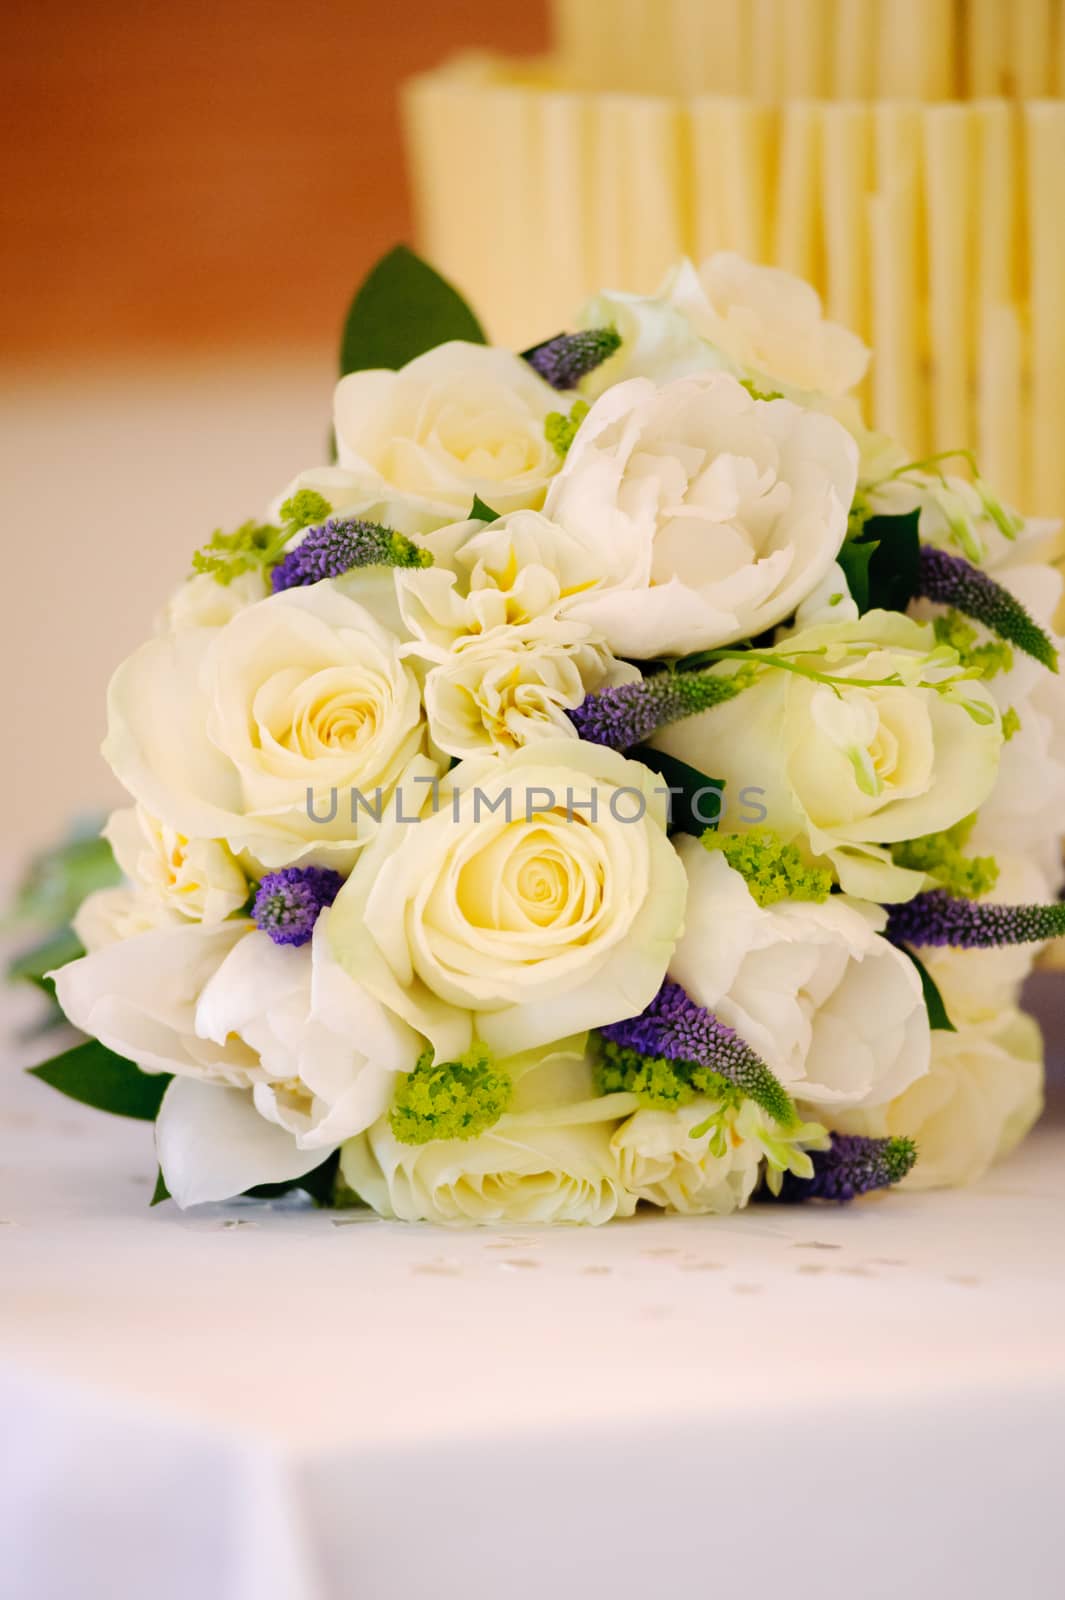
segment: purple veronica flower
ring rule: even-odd
[[[554,389],[562,391],[574,388],[580,379],[596,368],[621,346],[621,337],[613,327],[602,327],[571,334],[561,334],[524,352],[524,358]]]
[[[338,577],[355,568],[377,565],[420,568],[432,565],[432,555],[406,537],[378,523],[358,519],[329,517],[322,525],[310,527],[301,541],[272,571],[272,586],[275,593],[294,587],[313,584],[325,579]]]
[[[921,947],[949,947],[975,949],[1048,940],[1065,934],[1065,903],[1026,905],[1002,905],[957,898],[942,888],[917,895],[910,901],[890,906],[886,934],[893,942]]]
[[[795,1110],[790,1098],[769,1067],[744,1040],[709,1011],[693,1002],[678,983],[667,978],[656,996],[640,1016],[600,1028],[602,1037],[642,1055],[695,1063],[724,1077],[786,1127],[795,1121]]]
[[[1057,653],[1049,637],[1012,593],[979,568],[962,558],[930,545],[921,545],[918,594],[934,602],[947,605],[987,627],[999,637],[1011,643],[1052,670],[1057,671]]]
[[[310,940],[320,911],[333,903],[343,883],[342,875],[331,869],[309,866],[287,868],[263,875],[256,893],[251,914],[256,926],[279,945],[302,946]]]
[[[589,695],[569,715],[582,739],[620,751],[642,742],[663,726],[711,708],[732,698],[750,682],[746,671],[728,676],[716,676],[701,672],[664,671],[650,677],[605,689]]]
[[[817,1198],[844,1202],[866,1193],[898,1183],[912,1168],[918,1154],[913,1140],[904,1137],[876,1138],[838,1134],[832,1134],[831,1147],[826,1151],[809,1153],[815,1169],[811,1179],[802,1179],[789,1172],[784,1175],[779,1199],[788,1203]]]

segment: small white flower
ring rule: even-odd
[[[756,401],[728,373],[714,372],[675,381],[659,389],[647,379],[634,379],[609,389],[590,410],[547,497],[546,514],[586,545],[600,550],[601,574],[598,588],[570,603],[572,613],[599,631],[618,655],[643,658],[722,646],[759,633],[788,616],[825,579],[842,545],[857,475],[857,448],[847,430],[831,417],[803,410],[786,400]]]
[[[141,806],[114,811],[103,831],[111,845],[117,863],[124,874],[142,895],[189,919],[210,922],[221,921],[245,905],[249,892],[248,880],[226,845],[218,839],[189,839],[148,814]]]
[[[227,584],[220,583],[210,574],[202,573],[192,576],[173,592],[157,625],[156,632],[171,632],[185,629],[221,627],[245,607],[266,597],[270,591],[264,572],[257,570],[239,574]]]
[[[640,1199],[679,1213],[726,1215],[747,1205],[765,1165],[775,1176],[789,1170],[799,1177],[811,1177],[813,1169],[806,1149],[827,1147],[828,1141],[821,1126],[808,1123],[786,1133],[751,1100],[743,1100],[737,1105],[701,1096],[675,1111],[640,1108],[617,1129],[611,1140],[626,1188]]]
[[[460,759],[493,750],[504,755],[535,739],[578,736],[566,712],[579,706],[587,694],[608,685],[640,679],[637,668],[617,663],[606,646],[598,642],[584,624],[544,616],[530,623],[500,626],[483,635],[461,640],[450,652],[442,653],[426,675],[424,694],[431,735],[437,747]]]
[[[678,846],[689,884],[685,929],[670,963],[670,973],[694,999],[739,1033],[766,1061],[795,1099],[816,1107],[871,1106],[889,1100],[928,1071],[930,1038],[920,979],[912,963],[879,934],[887,919],[881,909],[832,895],[822,903],[784,901],[760,908],[741,876],[718,851],[708,851],[690,836]]]

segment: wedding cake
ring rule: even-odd
[[[1065,501],[1065,0],[554,0],[556,51],[548,58],[518,61],[467,55],[407,85],[405,112],[420,243],[429,257],[483,309],[493,336],[518,347],[572,322],[575,306],[604,282],[652,292],[671,261],[727,249],[791,270],[817,285],[831,317],[855,329],[877,352],[862,394],[870,419],[921,455],[971,444],[987,477],[1028,513],[1061,514]]]

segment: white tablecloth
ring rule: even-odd
[[[150,1129],[83,1111],[19,1072],[11,1051],[0,1089],[0,1592],[31,1600],[543,1600],[543,1596],[753,1595],[822,1600],[832,1591],[867,1600],[1050,1596],[1061,1592],[1061,1442],[1065,1434],[1065,1122],[1046,1121],[1020,1154],[968,1192],[877,1197],[851,1209],[754,1207],[734,1220],[645,1218],[599,1230],[449,1232],[279,1203],[148,1210],[154,1168]]]

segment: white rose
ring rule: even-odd
[[[495,1053],[508,1055],[639,1013],[663,980],[683,916],[684,872],[666,834],[666,812],[657,776],[641,765],[579,740],[543,740],[503,758],[465,762],[447,776],[436,811],[415,824],[385,827],[336,899],[330,923],[337,957],[386,1004],[428,1037],[440,1060],[461,1057],[476,1035]]]
[[[141,806],[114,811],[103,830],[121,870],[142,895],[185,917],[206,922],[221,921],[242,907],[249,897],[248,881],[226,845],[219,840],[189,839],[148,814]]]
[[[976,1180],[1017,1145],[1038,1118],[1043,1106],[1042,1038],[1036,1022],[1020,1012],[1007,1012],[992,1021],[934,1033],[930,1074],[911,1086],[900,1098],[877,1110],[832,1115],[830,1122],[841,1131],[877,1137],[905,1135],[917,1141],[918,1162],[902,1184],[917,1189],[959,1185]]]
[[[432,739],[440,749],[459,759],[494,751],[504,755],[537,738],[578,737],[566,712],[579,706],[587,694],[606,686],[639,679],[637,668],[616,662],[609,650],[582,624],[557,618],[544,617],[524,625],[501,625],[482,636],[461,640],[450,652],[441,652],[425,677],[424,696]]]
[[[835,894],[821,903],[786,901],[760,908],[743,879],[719,851],[709,851],[690,836],[678,844],[689,885],[685,929],[670,963],[670,973],[696,1002],[713,1012],[761,1055],[795,1099],[810,1105],[832,1107],[871,1106],[891,1099],[928,1070],[930,1044],[928,1020],[919,975],[910,960],[879,935],[887,920],[882,908],[850,903]]]
[[[585,418],[545,504],[545,513],[576,537],[601,549],[605,572],[598,590],[569,603],[572,614],[594,627],[620,656],[644,658],[724,645],[757,634],[788,616],[828,573],[843,542],[857,474],[857,448],[840,423],[782,400],[757,402],[728,373],[712,372],[657,387],[647,379],[632,379],[605,392]]]
[[[194,575],[173,592],[157,625],[157,632],[169,632],[191,628],[213,628],[222,626],[243,609],[268,595],[270,589],[262,571],[249,571],[237,575],[227,584],[219,583],[214,576],[204,573]]]
[[[521,511],[485,527],[479,523],[465,524],[472,532],[456,547],[449,567],[396,571],[396,583],[404,624],[416,638],[444,651],[465,638],[480,636],[505,625],[516,626],[565,612],[570,602],[597,585],[609,568],[609,556],[597,531],[590,539],[581,539],[537,512]]]
[[[696,268],[687,260],[673,270],[659,294],[668,305],[682,313],[696,332],[746,374],[765,380],[765,386],[840,396],[862,382],[871,354],[855,333],[824,318],[820,297],[809,283],[779,268],[757,265],[732,252],[718,252]]]
[[[893,612],[869,612],[856,623],[818,626],[784,640],[775,650],[836,678],[857,680],[854,687],[823,684],[789,670],[772,669],[731,701],[659,731],[652,743],[725,783],[726,802],[754,788],[765,815],[759,818],[787,840],[801,840],[816,855],[829,858],[845,891],[867,900],[905,900],[924,887],[924,875],[894,866],[884,846],[949,828],[983,804],[995,783],[1003,739],[996,703],[983,683],[954,678],[955,668],[932,654],[936,644],[930,627]],[[861,686],[892,676],[902,679],[898,686]],[[738,825],[736,812],[726,809],[724,826],[731,831]]]
[[[117,670],[109,691],[109,729],[103,752],[120,780],[146,810],[189,839],[223,839],[235,854],[247,853],[254,867],[275,868],[307,858],[345,870],[373,827],[369,812],[349,799],[353,788],[372,806],[378,789],[385,795],[414,768],[431,775],[436,769],[423,754],[426,735],[417,674],[401,657],[399,641],[355,601],[324,582],[280,593],[239,613],[220,629],[184,631],[147,642]]]
[[[585,1223],[595,1225],[632,1214],[637,1200],[625,1191],[610,1137],[618,1122],[618,1104],[627,1110],[631,1095],[595,1097],[590,1069],[580,1050],[564,1045],[556,1050],[498,1064],[512,1076],[516,1088],[511,1108],[488,1131],[468,1140],[446,1139],[413,1146],[398,1142],[386,1117],[342,1148],[341,1173],[346,1183],[382,1216],[442,1223]]]
[[[622,1123],[611,1139],[625,1186],[640,1199],[678,1213],[726,1215],[746,1206],[758,1182],[764,1163],[775,1173],[790,1171],[801,1177],[811,1177],[813,1169],[806,1149],[827,1147],[828,1141],[821,1126],[807,1123],[785,1132],[751,1100],[744,1099],[737,1104],[700,1096],[675,1111],[642,1108]]]
[[[475,495],[499,513],[541,506],[548,482],[557,470],[560,458],[545,436],[545,417],[561,408],[560,396],[521,358],[505,350],[453,341],[429,351],[398,371],[370,370],[348,374],[336,387],[334,412],[339,468],[351,474],[368,496],[405,498],[440,523],[468,514]]]
[[[70,1021],[146,1071],[175,1073],[160,1114],[159,1137],[163,1169],[171,1194],[183,1205],[224,1198],[256,1183],[303,1175],[341,1142],[377,1119],[390,1102],[395,1072],[411,1070],[420,1046],[415,1035],[376,1001],[333,960],[327,934],[329,911],[322,911],[308,947],[278,946],[242,918],[214,925],[178,923],[111,945],[62,968],[56,975],[57,996]],[[267,1170],[253,1172],[259,1150],[270,1155]]]
[[[725,354],[714,349],[698,332],[682,309],[664,299],[674,276],[670,273],[658,295],[646,296],[606,289],[585,302],[578,316],[579,325],[585,328],[614,327],[622,341],[618,350],[580,382],[581,393],[591,399],[615,384],[634,377],[645,377],[661,384],[709,370],[727,370],[730,364]]]

